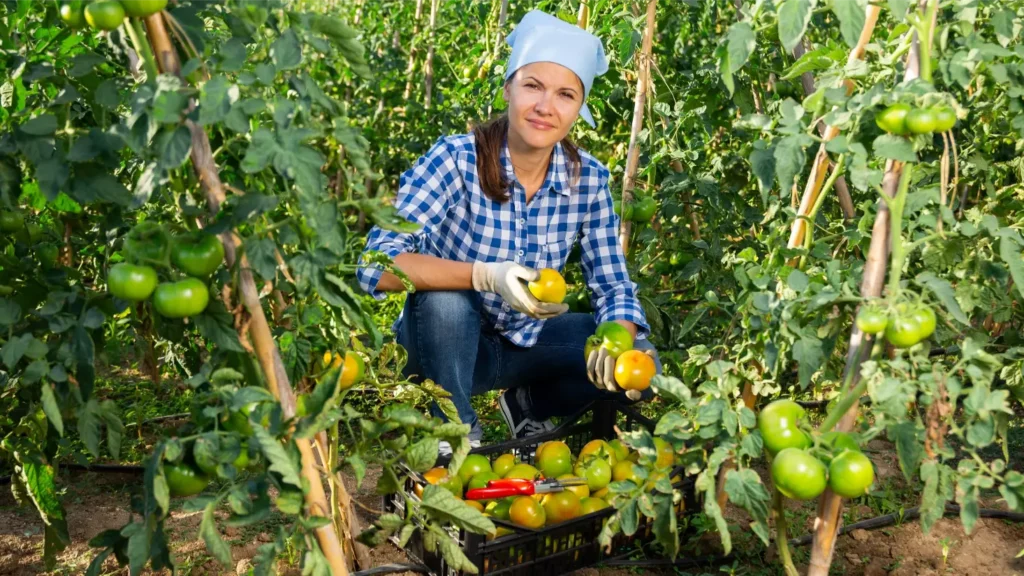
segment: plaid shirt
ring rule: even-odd
[[[638,336],[646,336],[650,329],[636,295],[636,285],[629,278],[624,256],[616,238],[619,222],[608,187],[609,171],[592,156],[581,150],[581,175],[576,189],[571,189],[567,161],[561,144],[556,145],[546,179],[528,204],[524,187],[516,180],[506,145],[500,159],[513,186],[510,201],[501,204],[484,195],[477,172],[474,137],[470,134],[442,138],[402,176],[394,205],[401,215],[422,227],[415,233],[398,233],[374,227],[368,236],[366,250],[378,250],[393,258],[402,253],[416,252],[456,261],[514,261],[527,267],[562,270],[575,242],[581,243],[582,266],[599,322],[622,319],[638,325]],[[511,309],[496,293],[482,293],[482,310],[490,324],[517,346],[530,347],[536,342],[544,322]],[[359,268],[357,274],[361,287],[379,300],[385,295],[376,289],[383,272],[379,267],[372,265]]]

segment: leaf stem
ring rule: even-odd
[[[147,77],[147,81],[155,81],[159,73],[157,69],[153,52],[147,40],[143,40],[145,34],[142,29],[140,20],[134,18],[126,22],[124,27],[134,48],[142,62]]]

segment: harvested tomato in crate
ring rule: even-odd
[[[514,511],[509,510],[512,498],[489,501],[487,510],[498,531],[495,536],[485,536],[450,527],[449,532],[481,574],[518,576],[554,576],[596,564],[609,557],[597,542],[604,523],[616,510],[601,499],[613,479],[627,479],[628,465],[612,471],[616,453],[625,457],[627,448],[610,440],[615,438],[614,426],[624,431],[642,428],[653,430],[655,423],[628,407],[615,402],[601,401],[589,405],[549,432],[525,439],[507,441],[474,449],[469,453],[483,455],[494,466],[488,477],[482,472],[477,482],[470,487],[471,479],[451,479],[471,489],[488,486],[487,480],[505,476],[518,466],[525,476],[542,468],[552,472],[566,471],[566,465],[559,460],[567,452],[570,456],[567,473],[556,476],[567,485],[545,495],[539,483],[538,495],[514,497],[534,500],[520,502]],[[408,478],[402,491],[384,497],[383,510],[403,514],[407,499],[418,499],[417,494],[427,482],[444,484],[449,478],[428,478],[407,470]],[[426,552],[418,530],[404,550],[439,576],[460,576],[464,573],[448,566],[439,553]],[[618,555],[654,540],[652,520],[640,514],[638,529],[630,536],[620,533],[613,538],[611,556]],[[683,496],[676,508],[679,521],[698,510],[693,480],[685,478],[672,483]],[[542,515],[567,513],[568,520],[545,524]],[[573,453],[589,464],[582,467],[571,457]],[[538,528],[525,527],[538,519],[541,514]],[[508,483],[490,482],[490,486],[508,486]],[[447,465],[447,459],[439,459],[437,466]],[[513,454],[516,462],[504,455]]]

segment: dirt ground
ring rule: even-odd
[[[966,535],[956,517],[941,520],[928,535],[923,534],[917,522],[870,531],[859,530],[839,538],[833,566],[833,574],[877,576],[941,575],[1024,575],[1024,558],[1014,559],[1024,546],[1024,525],[982,518],[971,535]],[[42,524],[31,508],[17,506],[7,486],[0,488],[0,575],[10,576],[83,574],[94,554],[86,542],[102,530],[124,526],[128,517],[128,498],[139,487],[140,477],[129,474],[105,474],[74,471],[64,476],[65,500],[72,545],[60,555],[58,569],[46,573],[42,560]],[[198,533],[201,514],[178,511],[168,521],[172,549],[181,574],[202,576],[249,574],[250,561],[261,544],[271,539],[269,534],[226,529],[223,536],[231,544],[234,566],[225,568],[208,556]],[[380,509],[380,498],[371,492],[376,482],[372,472],[358,491],[351,479],[347,480],[365,525],[371,513]],[[743,550],[740,574],[772,575],[773,552],[757,545],[762,552]],[[389,542],[370,552],[374,565],[409,562],[405,554]],[[653,572],[649,569],[603,568],[580,569],[575,576],[622,576]],[[873,454],[881,478],[898,472],[894,463]],[[806,524],[791,527],[791,536],[810,531],[814,510],[805,506]],[[878,513],[863,505],[850,510],[853,521],[874,516]],[[807,546],[793,549],[799,570],[804,573],[808,550]],[[298,575],[300,571],[282,559],[277,570],[280,575]],[[111,559],[104,566],[105,574],[127,575],[127,569],[119,569]],[[745,524],[742,512],[727,514],[740,528]],[[713,553],[718,536],[708,537],[708,553]],[[718,568],[708,567],[706,573],[716,573]]]

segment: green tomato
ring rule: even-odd
[[[198,315],[207,307],[209,300],[209,292],[206,285],[200,280],[195,278],[188,278],[177,282],[165,282],[158,285],[153,295],[153,303],[157,312],[166,317],[173,318],[181,318]]]
[[[119,0],[128,16],[139,18],[143,18],[161,11],[167,6],[167,0]]]
[[[856,318],[856,326],[863,332],[869,334],[877,334],[885,330],[888,320],[884,311],[876,306],[866,306],[860,310]]]
[[[932,108],[932,111],[935,118],[935,130],[939,132],[945,132],[951,130],[956,123],[957,119],[955,112],[951,108],[944,106],[937,106]]]
[[[922,340],[924,331],[917,318],[911,313],[900,312],[895,318],[891,318],[885,330],[885,337],[895,348],[908,348],[913,346]]]
[[[4,284],[0,284],[0,297],[7,296],[13,293],[14,288],[8,285]]]
[[[45,269],[52,269],[58,265],[59,249],[56,245],[47,243],[39,246],[36,250],[37,257]]]
[[[907,134],[906,118],[911,109],[910,105],[905,103],[895,103],[876,115],[876,123],[880,129],[889,133],[900,135]]]
[[[175,238],[171,251],[171,259],[175,266],[191,276],[206,277],[215,271],[223,261],[225,252],[221,240],[215,235],[203,234],[198,237],[191,235]]]
[[[209,479],[205,474],[186,464],[165,464],[164,469],[165,477],[172,496],[191,496],[199,493],[203,491],[209,483]]]
[[[585,358],[590,356],[591,351],[598,348],[603,348],[608,350],[610,356],[617,359],[621,354],[633,348],[633,338],[628,329],[616,322],[612,321],[606,321],[598,325],[594,335],[588,338],[585,347]]]
[[[619,200],[615,200],[613,204],[613,209],[616,214],[620,216],[622,220],[632,220],[634,212],[634,203],[627,203],[625,206],[625,210],[626,211],[622,212],[622,202]]]
[[[833,454],[838,454],[846,450],[860,451],[860,448],[853,436],[846,432],[834,431],[823,433],[821,437],[823,441],[830,449]]]
[[[798,500],[810,500],[817,497],[825,490],[827,483],[827,471],[825,465],[808,452],[798,448],[788,448],[781,451],[774,457],[771,467],[771,475],[776,488],[786,497]]]
[[[934,333],[936,326],[936,315],[930,307],[921,305],[915,308],[912,314],[913,318],[918,322],[920,329],[920,341],[929,337]]]
[[[833,492],[844,498],[855,498],[865,495],[874,481],[874,472],[872,464],[869,458],[859,451],[848,450],[841,453],[832,460],[829,467],[829,486]]]
[[[112,295],[123,300],[134,302],[141,301],[148,299],[158,284],[157,272],[149,266],[142,266],[125,263],[120,263],[112,266],[107,276],[108,290]]]
[[[906,127],[912,134],[930,134],[936,130],[937,123],[936,118],[931,109],[927,108],[916,108],[907,113],[905,120]]]
[[[86,5],[84,12],[84,17],[89,26],[96,30],[107,31],[111,31],[116,29],[123,23],[125,16],[125,11],[120,2],[113,0],[97,0]]]
[[[84,12],[84,6],[82,0],[72,0],[63,3],[60,7],[59,12],[61,20],[69,27],[73,29],[77,29],[81,28],[85,25]]]
[[[632,218],[634,222],[641,223],[649,222],[653,217],[657,210],[657,204],[653,197],[648,196],[641,199],[634,204]]]
[[[124,239],[124,250],[128,258],[133,261],[149,263],[164,263],[169,248],[166,234],[159,223],[147,221],[136,225]]]
[[[0,212],[0,230],[7,232],[15,232],[21,230],[24,226],[24,217],[22,213],[10,211]]]
[[[771,403],[764,407],[758,416],[758,428],[762,436],[765,448],[769,454],[776,454],[787,448],[808,448],[812,443],[811,439],[799,426],[800,421],[804,419],[806,414],[804,408],[792,400],[782,399]]]

